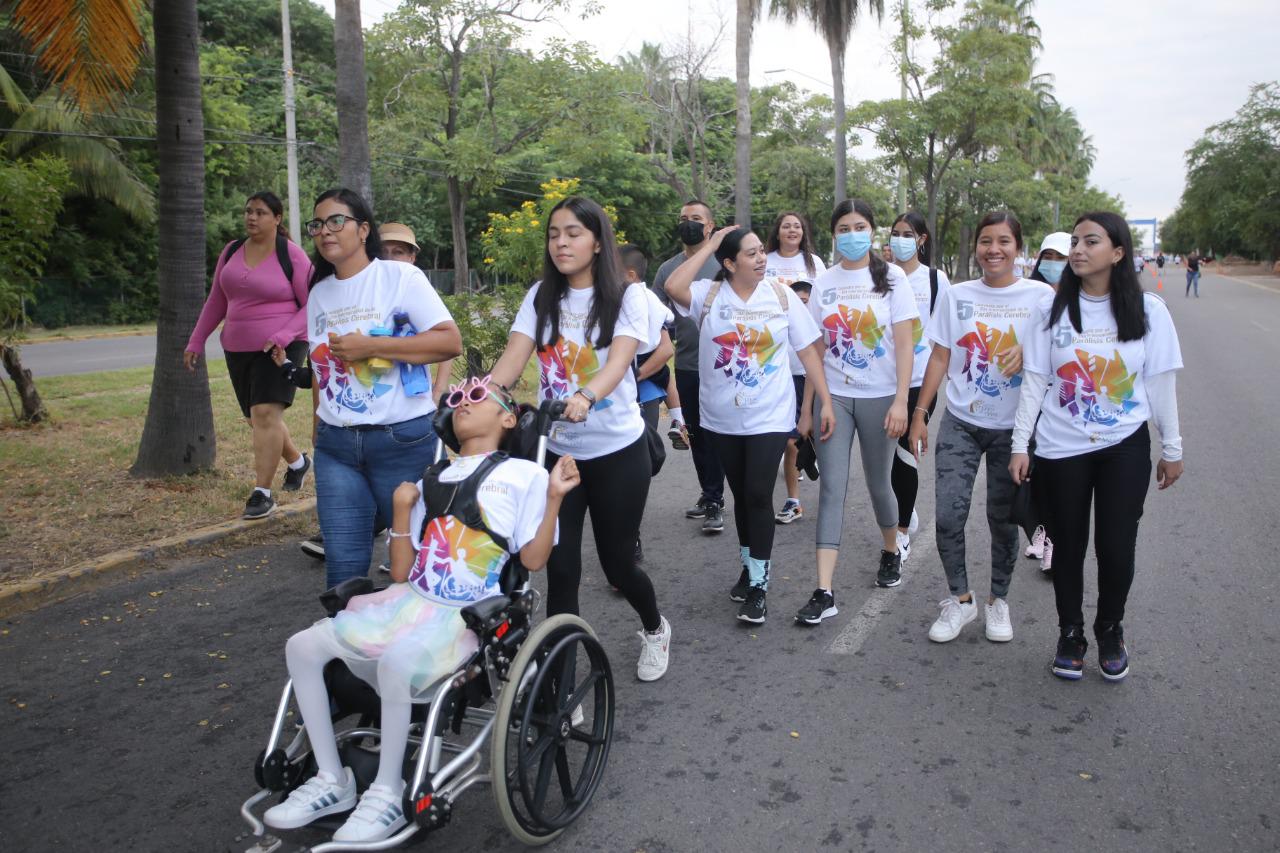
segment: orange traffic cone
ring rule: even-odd
[[[1157,291],[1161,291],[1163,288],[1162,282],[1158,277],[1157,279]]]

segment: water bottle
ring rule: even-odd
[[[431,391],[430,378],[425,365],[400,362],[400,374],[402,389],[407,396],[429,396]],[[416,334],[416,330],[410,320],[408,313],[403,311],[395,313],[393,317],[395,327],[394,336],[399,337],[410,337]]]
[[[388,371],[394,366],[393,362],[384,358],[375,356],[367,359],[368,367],[372,370],[381,373]],[[381,326],[375,326],[369,330],[368,335],[372,337],[388,337],[393,335],[392,330],[386,328]]]

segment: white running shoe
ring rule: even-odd
[[[1025,549],[1024,556],[1029,559],[1042,559],[1046,540],[1045,528],[1041,525],[1036,527],[1030,543]]]
[[[333,840],[341,842],[372,842],[387,839],[408,824],[402,808],[402,796],[386,786],[373,783],[360,798],[358,806],[345,823],[334,833]]]
[[[267,810],[264,815],[264,822],[272,828],[286,830],[302,827],[321,817],[348,811],[357,804],[356,782],[350,768],[344,768],[342,778],[336,779],[322,772],[293,791],[285,801]]]
[[[918,515],[914,508],[912,511],[908,528],[908,535],[913,535],[918,531],[920,522]]]
[[[985,604],[985,634],[988,640],[995,642],[1009,642],[1013,637],[1013,631],[1007,602],[1002,598],[996,598],[995,603]]]
[[[896,541],[901,563],[905,564],[910,556],[911,548],[910,535],[898,531],[896,534]]]
[[[1046,535],[1044,538],[1043,553],[1040,559],[1040,570],[1043,572],[1048,572],[1052,570],[1053,543]]]
[[[940,602],[941,612],[938,618],[930,628],[928,636],[931,641],[942,643],[954,640],[960,633],[963,626],[974,620],[977,614],[976,602],[970,593],[970,600],[962,603],[957,596],[950,596]]]
[[[669,647],[672,631],[668,621],[663,615],[659,633],[651,634],[646,631],[637,632],[642,640],[642,649],[637,668],[637,678],[642,681],[651,682],[661,678],[669,667]]]

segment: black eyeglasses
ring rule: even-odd
[[[315,237],[321,233],[322,227],[334,233],[340,232],[344,228],[348,221],[359,223],[363,221],[352,216],[341,214],[334,214],[323,220],[316,218],[304,224],[308,235]]]

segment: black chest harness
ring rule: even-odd
[[[507,452],[492,452],[482,460],[476,470],[470,475],[457,482],[442,482],[440,476],[451,464],[447,458],[430,465],[423,474],[423,496],[427,511],[420,534],[420,541],[425,538],[428,525],[437,518],[452,516],[468,528],[483,533],[501,547],[510,563],[511,551],[508,539],[487,526],[478,499],[479,490],[484,481],[493,470],[509,458]]]

